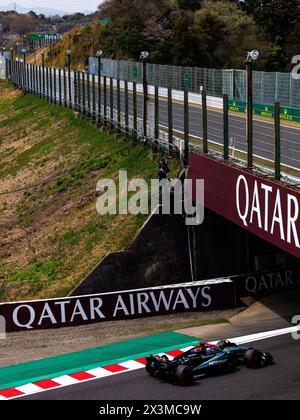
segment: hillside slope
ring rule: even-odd
[[[0,301],[64,296],[84,277],[103,256],[109,252],[125,248],[147,216],[118,215],[114,216],[99,216],[96,211],[96,184],[100,178],[117,178],[119,169],[127,169],[129,178],[139,176],[147,180],[156,176],[158,164],[152,161],[149,149],[142,146],[130,146],[130,141],[119,140],[101,133],[86,120],[76,117],[71,110],[52,105],[41,99],[32,95],[24,95],[4,82],[0,82],[0,294]],[[125,144],[129,145],[127,153],[122,153]]]

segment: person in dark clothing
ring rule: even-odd
[[[161,161],[159,164],[158,178],[160,182],[162,180],[164,179],[167,179],[167,171],[166,173],[165,168]]]
[[[157,140],[155,140],[152,146],[152,160],[156,160],[158,155],[159,149],[159,144]]]
[[[160,163],[163,169],[167,176],[170,172],[170,170],[167,163],[165,159],[162,159],[162,161]]]

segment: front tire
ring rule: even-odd
[[[248,350],[245,354],[245,362],[247,367],[252,369],[256,369],[261,367],[262,365],[263,354],[259,351],[254,349],[250,349],[252,350]]]
[[[194,377],[192,369],[190,366],[180,365],[176,368],[175,379],[178,384],[183,386],[187,386],[192,384],[194,380]]]

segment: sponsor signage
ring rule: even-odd
[[[280,115],[281,119],[285,120],[290,121],[300,122],[300,110],[295,108],[284,107],[280,107]],[[275,107],[273,105],[253,104],[253,114],[269,118],[274,118]],[[247,113],[247,106],[246,102],[235,100],[229,100],[229,110],[233,112],[238,112]]]
[[[7,303],[0,304],[0,314],[5,320],[7,332],[41,329],[47,329],[83,325],[108,321],[132,319],[174,313],[194,311],[204,311],[214,309],[232,307],[236,305],[235,288],[234,283],[229,279],[220,279],[218,280],[202,281],[177,285],[165,286],[146,289],[108,293],[78,297],[35,301]]]
[[[205,184],[204,201],[206,207],[263,239],[300,259],[300,192],[274,181],[259,176],[245,170],[228,165],[215,159],[191,151],[190,155],[189,178],[193,180],[193,199],[196,199],[195,185],[197,179],[204,179]]]
[[[291,289],[300,289],[300,271],[288,270],[284,270],[282,271],[265,272],[250,274],[248,274],[231,277],[231,279],[235,282],[237,290],[237,295],[239,298],[251,295],[256,295],[261,293],[278,291],[282,290]]]

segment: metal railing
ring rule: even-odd
[[[106,72],[97,75],[84,72],[33,65],[7,59],[6,67],[7,79],[25,91],[38,95],[52,103],[68,107],[100,124],[120,131],[136,140],[157,144],[165,150],[178,152],[184,165],[188,164],[188,153],[190,149],[196,149],[205,153],[220,156],[226,161],[232,161],[246,167],[247,160],[246,119],[231,113],[229,97],[225,93],[221,99],[221,108],[216,111],[214,100],[203,88],[201,95],[192,94],[186,86],[182,92],[175,90],[171,87],[161,88],[148,82],[146,86],[140,81],[129,81],[127,77],[121,79],[115,74],[111,77],[106,76]],[[300,169],[300,146],[297,142],[299,129],[282,125],[280,121],[280,107],[278,101],[274,106],[274,120],[273,124],[254,120],[254,167],[258,167],[269,175],[280,179],[283,171],[287,174],[291,168],[292,176],[297,176]],[[147,97],[147,113],[145,114],[143,107],[145,96]]]

